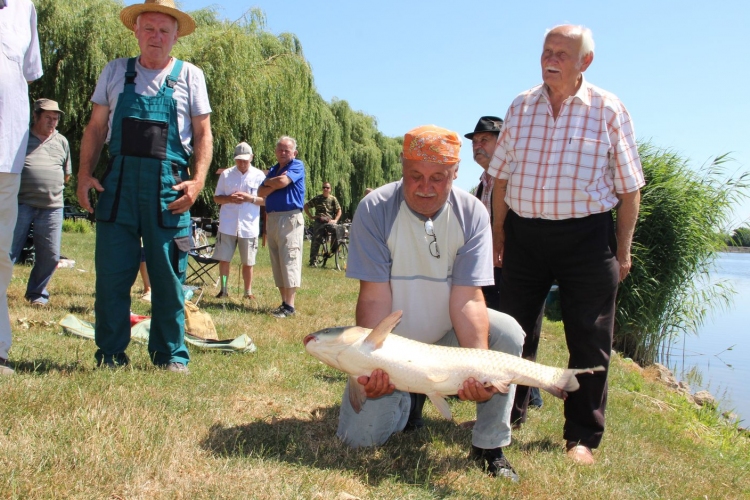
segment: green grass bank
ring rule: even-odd
[[[128,350],[133,364],[116,372],[94,369],[94,342],[62,334],[57,322],[68,312],[93,321],[94,285],[94,233],[63,233],[63,255],[76,261],[75,269],[60,269],[52,279],[50,308],[32,308],[22,299],[30,267],[16,266],[8,295],[14,342],[10,357],[17,375],[0,379],[0,498],[149,499],[344,499],[619,498],[750,498],[750,439],[709,409],[697,409],[628,360],[615,355],[611,369],[607,430],[594,467],[578,467],[564,458],[562,402],[545,393],[543,409],[531,411],[528,423],[516,433],[506,454],[522,479],[516,484],[486,477],[466,460],[471,433],[457,424],[474,418],[473,404],[451,401],[455,421],[445,421],[428,402],[426,406],[427,427],[416,433],[395,436],[380,449],[356,451],[343,447],[335,437],[339,401],[346,377],[304,353],[302,336],[327,326],[352,324],[358,283],[331,269],[304,268],[296,318],[279,320],[265,313],[279,304],[266,249],[259,250],[253,290],[259,301],[243,303],[238,285],[238,261],[232,264],[229,299],[215,299],[216,289],[207,289],[200,306],[212,315],[221,339],[248,333],[259,349],[253,354],[224,354],[191,349],[190,376],[154,370],[144,345],[132,343]],[[561,323],[546,322],[538,361],[561,366],[567,361]],[[141,285],[138,279],[132,293],[134,313],[149,314],[151,305],[138,300]]]

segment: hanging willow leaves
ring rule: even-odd
[[[282,135],[293,136],[298,142],[298,156],[307,166],[307,189],[311,196],[318,193],[323,181],[329,181],[346,214],[352,215],[366,187],[375,187],[400,177],[398,158],[400,139],[383,136],[377,129],[375,118],[352,110],[344,100],[335,100],[329,105],[316,91],[311,67],[304,57],[301,41],[292,33],[272,34],[266,30],[265,16],[261,10],[253,9],[234,22],[219,19],[215,8],[190,12],[198,24],[195,33],[179,40],[172,52],[174,56],[195,64],[204,71],[212,110],[211,121],[214,138],[214,155],[206,186],[193,209],[194,214],[215,216],[217,208],[212,201],[216,170],[233,164],[232,154],[236,144],[246,140],[253,148],[257,168],[268,169],[276,162],[273,152],[276,140]],[[45,76],[29,88],[33,98],[47,97],[57,100],[66,116],[59,129],[69,139],[76,164],[82,135],[91,113],[90,98],[102,67],[113,58],[136,56],[138,49],[133,33],[120,24],[119,13],[124,4],[113,0],[84,0],[73,2],[54,0],[36,0]],[[75,185],[66,189],[66,199],[74,199]],[[104,167],[107,155],[102,155],[98,171]]]

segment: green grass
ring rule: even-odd
[[[562,402],[545,393],[543,409],[531,411],[528,423],[517,433],[506,453],[522,479],[518,485],[485,477],[466,460],[471,433],[455,424],[473,419],[472,404],[452,401],[455,422],[444,421],[430,404],[426,405],[427,428],[414,434],[396,435],[380,449],[355,451],[344,447],[335,437],[339,401],[346,377],[305,354],[301,340],[305,334],[327,326],[352,324],[358,283],[331,269],[304,268],[295,319],[276,320],[265,313],[281,303],[270,272],[266,248],[259,251],[253,288],[259,304],[242,303],[238,286],[238,261],[232,264],[229,301],[214,299],[216,289],[208,289],[200,306],[212,315],[221,339],[248,333],[259,348],[253,354],[224,354],[192,350],[189,377],[160,371],[151,367],[145,346],[133,342],[129,348],[131,367],[115,372],[94,370],[94,342],[63,335],[57,323],[68,312],[93,321],[94,281],[93,234],[63,233],[63,254],[76,261],[76,269],[60,269],[51,281],[52,305],[46,309],[33,309],[22,299],[30,267],[16,266],[8,294],[15,341],[10,356],[17,375],[0,379],[0,498],[176,498],[203,499],[226,498],[345,498],[344,493],[360,498],[743,498],[750,496],[750,444],[747,437],[706,410],[698,411],[629,361],[615,355],[611,371],[607,429],[594,467],[575,466],[564,458],[562,436]],[[560,323],[545,323],[539,361],[564,366],[566,354]],[[150,305],[137,300],[141,286],[138,280],[132,292],[134,313],[148,314]]]

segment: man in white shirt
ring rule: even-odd
[[[10,375],[15,372],[8,365],[8,352],[11,346],[11,331],[7,303],[7,290],[12,274],[12,264],[9,257],[18,209],[17,195],[20,183],[20,174],[23,169],[29,133],[30,109],[28,95],[28,83],[43,76],[37,29],[37,16],[34,5],[28,0],[1,0],[0,5],[0,375]]]
[[[220,261],[221,289],[216,298],[228,297],[227,284],[231,261],[236,248],[239,247],[244,285],[244,298],[254,299],[251,288],[253,272],[257,251],[259,232],[260,208],[265,200],[257,195],[259,185],[265,180],[265,174],[251,165],[253,155],[251,147],[243,141],[235,147],[235,166],[225,170],[221,173],[214,196],[214,201],[221,206],[219,218],[219,230],[213,257]]]

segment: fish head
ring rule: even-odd
[[[323,329],[308,335],[302,340],[308,353],[330,366],[338,369],[342,369],[338,360],[340,354],[363,338],[371,330],[355,326],[349,327],[332,327]]]

